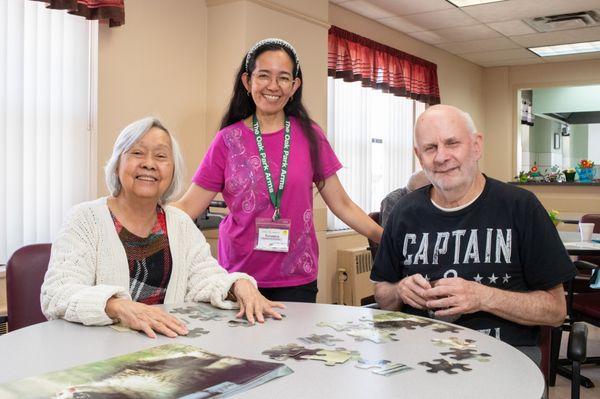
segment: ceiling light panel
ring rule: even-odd
[[[591,42],[584,42],[551,46],[537,47],[532,47],[528,49],[542,57],[560,56],[561,55],[576,54],[596,52],[600,51],[600,41],[595,41]]]
[[[499,2],[505,0],[446,0],[458,7],[464,7],[483,4]]]

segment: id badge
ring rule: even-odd
[[[255,250],[277,252],[288,252],[289,248],[289,235],[291,224],[291,219],[281,219],[274,221],[268,218],[256,218]]]

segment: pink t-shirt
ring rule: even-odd
[[[264,288],[294,286],[306,284],[317,279],[318,248],[313,221],[313,170],[310,159],[309,144],[297,120],[291,117],[291,145],[288,164],[288,173],[280,208],[281,218],[291,220],[288,253],[283,253],[254,250],[256,230],[255,219],[259,217],[271,218],[274,211],[268,192],[253,131],[241,121],[227,127],[218,132],[207,153],[193,178],[194,183],[208,190],[222,193],[230,213],[221,223],[219,229],[219,263],[230,272],[246,272],[257,280],[259,286]],[[275,188],[278,189],[283,146],[283,130],[263,135],[264,147]],[[321,167],[324,179],[334,174],[342,167],[321,129],[314,125],[319,135]]]

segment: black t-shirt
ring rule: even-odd
[[[403,197],[395,207],[386,226],[370,277],[374,281],[397,282],[407,276],[419,273],[431,281],[446,277],[458,277],[501,289],[520,292],[549,289],[572,278],[575,274],[575,269],[546,211],[532,192],[487,177],[483,192],[472,204],[460,210],[448,212],[443,211],[433,205],[430,198],[431,184]],[[486,333],[513,345],[536,345],[539,328],[521,325],[484,312],[463,315],[454,323]],[[404,305],[403,312],[426,316],[426,312]]]

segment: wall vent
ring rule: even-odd
[[[522,20],[538,32],[548,32],[582,28],[596,26],[600,26],[600,11],[595,10],[547,16],[524,19]]]

